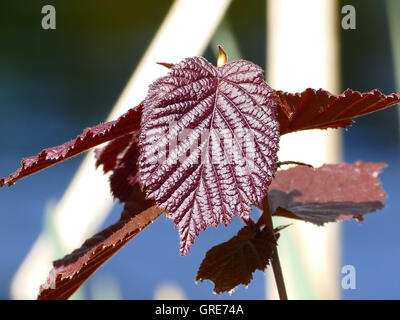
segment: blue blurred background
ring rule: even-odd
[[[50,1],[57,9],[57,29],[47,33],[41,27],[41,9],[48,1],[0,0],[0,153],[0,176],[5,176],[16,169],[22,157],[32,155],[46,147],[60,144],[76,136],[86,127],[94,125],[104,120],[158,28],[173,1],[93,1]],[[344,160],[351,162],[360,159],[367,161],[386,161],[389,165],[381,176],[384,188],[389,196],[384,210],[367,216],[365,222],[346,221],[342,223],[342,265],[351,264],[357,269],[357,290],[342,290],[342,299],[400,299],[400,241],[398,234],[400,199],[396,195],[400,182],[399,129],[397,108],[391,109],[359,119],[354,126],[344,132]],[[236,219],[227,227],[211,228],[200,235],[187,257],[180,257],[178,235],[171,222],[162,217],[138,236],[100,269],[83,288],[82,297],[94,298],[94,290],[103,279],[111,279],[118,289],[120,297],[126,299],[153,299],[156,287],[163,283],[174,283],[181,287],[188,299],[211,299],[228,298],[228,295],[217,296],[212,294],[213,285],[209,282],[194,284],[197,267],[210,247],[233,236],[242,224]],[[0,227],[0,299],[8,299],[11,279],[44,226],[44,211],[50,201],[59,200],[83,157],[79,156],[73,159],[28,178],[9,189],[0,189],[0,209],[2,221]],[[363,91],[378,88],[385,93],[396,92],[393,61],[385,2],[377,0],[340,1],[340,5],[353,4],[357,9],[357,30],[341,31],[340,38],[342,71],[342,87]],[[227,13],[244,57],[265,68],[266,9],[264,0],[234,1]],[[265,282],[263,273],[257,271],[247,290],[241,285],[231,297],[237,299],[265,299]],[[116,204],[105,225],[118,219],[121,207]],[[204,56],[211,61],[215,59],[212,49],[208,48]]]

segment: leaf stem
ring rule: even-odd
[[[278,250],[275,241],[274,250],[271,262],[274,274],[274,276],[278,291],[280,300],[288,300],[287,294],[285,286],[284,281],[282,270],[278,253]],[[272,219],[272,215],[271,215],[268,197],[268,193],[263,201],[263,216],[266,223],[266,227],[270,229],[275,237]]]
[[[277,168],[279,168],[284,165],[291,165],[306,166],[311,168],[315,168],[312,165],[301,162],[295,161],[278,161],[277,164]]]

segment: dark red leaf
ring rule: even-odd
[[[264,82],[262,69],[250,62],[242,60],[229,63],[217,68],[201,57],[186,59],[172,67],[168,76],[159,79],[151,85],[144,107],[141,134],[139,139],[140,151],[140,182],[146,189],[148,197],[156,200],[160,208],[166,209],[178,228],[181,240],[181,254],[185,256],[198,233],[210,225],[228,224],[234,214],[248,220],[252,204],[260,204],[272,179],[276,164],[279,138],[279,129],[276,119],[276,107],[272,89]]]
[[[129,199],[134,187],[138,181],[138,167],[137,163],[139,155],[138,138],[138,132],[135,132],[111,141],[103,148],[99,150],[96,150],[97,166],[103,165],[104,172],[113,171],[112,175],[110,177],[110,185],[113,196],[123,202],[125,202]]]
[[[253,278],[252,274],[256,269],[264,271],[272,257],[275,244],[275,239],[269,228],[265,228],[261,231],[256,231],[247,226],[239,231],[237,235],[228,241],[213,247],[207,253],[201,264],[196,277],[196,281],[210,280],[215,283],[214,293],[231,292],[240,284],[248,285]]]
[[[5,184],[12,185],[17,181],[27,176],[35,173],[59,162],[63,161],[98,145],[125,135],[131,132],[136,131],[140,128],[140,122],[143,104],[140,105],[130,110],[126,113],[116,120],[101,124],[92,128],[85,129],[84,132],[75,139],[65,143],[59,146],[46,149],[41,152],[36,156],[23,159],[21,163],[22,167],[8,177],[0,179],[0,186],[4,186]]]
[[[126,202],[130,197],[133,190],[139,179],[138,174],[138,167],[137,163],[139,156],[138,138],[136,134],[131,141],[122,158],[118,163],[113,172],[110,178],[110,184],[112,192],[115,198],[117,198],[122,202]]]
[[[268,193],[271,210],[274,215],[300,219],[319,225],[329,222],[339,221],[351,218],[362,220],[363,215],[385,207],[382,202],[387,196],[380,186],[378,175],[386,165],[385,163],[366,163],[359,160],[353,164],[345,164],[347,163],[325,165],[317,169],[302,166],[298,166],[290,169],[277,171],[276,176],[271,185]]]
[[[41,287],[38,299],[42,300],[57,299],[67,299],[103,264],[136,235],[158,217],[163,212],[154,205],[154,201],[148,200],[144,200],[142,193],[137,185],[130,201],[126,203],[125,208],[119,221],[87,240],[81,247],[62,259],[54,262],[54,267],[51,271],[47,280]]]
[[[136,136],[133,132],[132,134],[128,134],[118,138],[111,141],[104,147],[100,149],[95,149],[95,155],[97,160],[96,163],[96,167],[103,166],[104,173],[114,170],[118,163],[120,163],[121,159],[126,151],[126,150],[131,143],[133,138]]]
[[[321,129],[345,127],[352,123],[351,119],[389,107],[400,102],[400,92],[388,95],[384,95],[380,91],[376,89],[366,93],[362,93],[348,89],[340,95],[335,95],[322,89],[317,90],[311,89],[307,89],[301,93],[294,94],[281,91],[275,91],[275,96],[280,107],[278,109],[278,121],[280,125],[280,131],[281,135],[291,132],[310,129]]]

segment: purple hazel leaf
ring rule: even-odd
[[[135,132],[123,136],[118,138],[111,141],[105,146],[101,148],[95,150],[96,164],[96,168],[103,166],[104,173],[112,171],[118,166],[126,151],[126,150],[130,145],[133,138],[139,134]]]
[[[279,139],[279,125],[276,119],[277,113],[273,90],[264,82],[262,69],[253,63],[242,60],[225,64],[217,68],[201,57],[186,58],[172,67],[168,75],[157,80],[151,85],[144,105],[142,121],[142,130],[139,139],[140,154],[139,161],[140,182],[148,197],[156,200],[160,208],[168,211],[168,217],[173,220],[179,231],[181,242],[181,254],[186,255],[199,232],[212,225],[228,224],[234,215],[248,220],[252,204],[260,205],[275,172]]]
[[[277,116],[280,126],[280,131],[281,135],[296,131],[314,129],[341,128],[345,128],[353,123],[352,119],[384,109],[399,103],[400,101],[400,92],[385,95],[377,89],[367,92],[362,93],[348,89],[340,95],[335,95],[325,90],[321,89],[317,90],[309,88],[300,93],[290,93],[282,91],[275,91],[275,96],[279,107]]]
[[[126,202],[120,218],[115,224],[111,225],[84,242],[82,246],[63,258],[53,262],[53,268],[50,272],[46,281],[40,288],[38,300],[56,300],[67,299],[100,267],[117,252],[145,228],[161,215],[162,211],[155,206],[153,201],[145,200],[143,194],[137,185],[136,185],[130,199]]]
[[[110,185],[112,193],[114,197],[119,199],[123,203],[129,200],[134,189],[138,181],[138,168],[137,163],[139,155],[138,139],[137,135],[134,135],[128,147],[125,151],[122,157],[117,165],[114,169],[113,173],[110,177]]]
[[[21,161],[21,167],[7,178],[0,179],[0,188],[7,184],[10,186],[21,179],[38,172],[53,165],[68,159],[99,145],[105,142],[113,140],[126,135],[126,134],[139,131],[143,103],[131,109],[116,120],[100,124],[94,127],[85,129],[78,137],[61,145],[42,150],[38,155],[25,158]]]
[[[238,234],[228,241],[215,246],[208,251],[200,266],[196,277],[196,281],[211,280],[215,285],[213,291],[217,294],[224,292],[232,293],[238,285],[242,284],[247,286],[253,278],[253,272],[257,270],[264,271],[271,259],[276,245],[276,239],[280,236],[275,229],[273,234],[270,229],[266,227],[261,230],[254,231],[248,226],[244,226],[238,233]]]
[[[340,221],[352,218],[361,221],[364,215],[384,207],[383,200],[387,197],[381,186],[378,175],[386,165],[385,163],[373,163],[358,161],[352,164],[343,163],[337,164],[328,164],[316,169],[300,166],[277,171],[268,193],[269,201],[273,215],[303,220],[318,225],[322,225],[328,222]]]
[[[127,202],[130,199],[132,191],[133,192],[138,181],[138,168],[137,163],[139,155],[138,139],[139,131],[131,133],[111,141],[104,147],[96,150],[95,154],[97,159],[96,164],[97,168],[102,164],[104,173],[111,171],[113,172],[110,178],[110,185],[113,196],[123,203]]]

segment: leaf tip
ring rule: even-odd
[[[6,186],[6,184],[9,188],[10,187],[16,183],[11,179],[9,178],[3,178],[1,179],[0,180],[0,188]]]
[[[217,67],[220,67],[226,64],[227,62],[227,55],[222,46],[218,45],[219,55],[218,53],[217,63]]]
[[[171,63],[157,62],[157,64],[167,68],[170,69],[174,67],[175,65]]]

